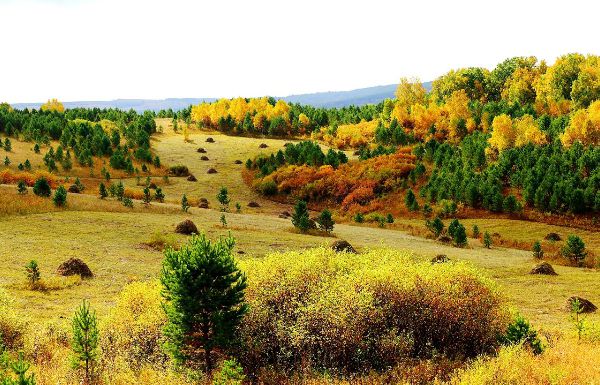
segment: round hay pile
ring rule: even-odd
[[[93,277],[93,273],[85,263],[80,259],[75,258],[71,258],[64,262],[59,266],[57,270],[57,274],[64,276],[80,275],[82,279],[83,278],[89,278]]]
[[[234,163],[235,164],[239,165],[244,163],[240,160],[235,160]]]
[[[211,168],[207,170],[208,175],[209,174],[213,174],[217,173],[217,170],[213,168]]]
[[[191,174],[187,177],[187,181],[194,182],[198,181],[197,180],[197,178],[192,174]]]
[[[198,148],[197,151],[199,153],[206,153],[206,150],[203,148]]]
[[[531,269],[530,274],[549,275],[558,275],[553,268],[548,262],[543,262],[539,264],[538,264]]]
[[[581,297],[577,296],[572,296],[567,300],[567,304],[566,305],[567,311],[572,311],[573,309],[572,307],[576,300],[580,301],[579,302],[580,309],[580,313],[591,313],[596,311],[597,307],[590,301]]]
[[[263,143],[262,142],[259,146],[259,148],[264,149],[262,148],[267,148],[268,146],[267,144]]]
[[[200,208],[207,209],[209,208],[209,204],[207,199],[205,198],[200,198],[198,206]]]
[[[149,184],[149,188],[152,189],[156,190],[157,188],[157,187],[156,183],[152,182]]]
[[[546,240],[553,241],[560,241],[561,239],[560,235],[556,233],[552,232],[551,232],[547,234],[544,239]]]
[[[188,235],[194,234],[198,234],[198,230],[196,226],[191,220],[187,219],[177,225],[175,231],[176,233]]]
[[[212,137],[208,137],[206,140],[207,143],[213,143],[215,142],[213,138]]]
[[[201,156],[200,160],[201,159],[203,161],[207,161],[210,159],[206,156]]]
[[[68,191],[69,193],[73,193],[77,194],[81,193],[81,192],[78,186],[74,184],[69,186]]]
[[[439,254],[432,258],[431,261],[432,264],[439,263],[446,263],[450,261],[450,259],[444,254]]]
[[[247,206],[249,207],[256,208],[260,207],[260,204],[254,201],[250,201]]]
[[[350,244],[350,243],[344,240],[337,240],[331,245],[331,249],[339,253],[339,252],[343,252],[357,254],[356,250]]]

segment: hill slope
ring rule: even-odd
[[[389,85],[377,86],[346,91],[336,91],[294,95],[283,97],[278,97],[289,102],[298,103],[320,107],[342,107],[352,105],[376,104],[387,98],[392,98],[397,84],[391,84]],[[124,110],[134,109],[139,112],[146,110],[158,111],[162,109],[166,109],[181,110],[193,104],[198,104],[203,101],[210,102],[215,101],[215,98],[169,98],[165,99],[117,99],[109,101],[85,101],[63,102],[66,109],[79,107],[88,108],[118,108]],[[15,103],[11,105],[16,109],[33,108],[38,109],[42,103],[37,101],[36,103]],[[424,83],[425,88],[429,90],[431,87],[431,82]]]

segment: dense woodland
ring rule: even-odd
[[[475,208],[481,208],[494,212],[516,213],[527,207],[544,212],[581,214],[600,212],[600,69],[599,57],[571,54],[560,57],[551,67],[533,57],[518,57],[505,60],[494,69],[472,68],[453,70],[435,80],[429,93],[418,80],[401,79],[395,99],[386,100],[376,106],[328,111],[326,123],[320,110],[265,100],[224,100],[211,104],[202,104],[192,108],[192,118],[204,125],[222,129],[222,119],[234,122],[227,129],[239,133],[259,132],[274,135],[305,135],[342,149],[356,149],[360,162],[370,158],[385,156],[403,147],[411,148],[416,158],[416,170],[405,179],[383,185],[371,180],[360,187],[370,199],[384,198],[388,192],[418,188],[420,198],[430,204],[447,199]],[[277,176],[262,171],[255,174],[260,186],[278,179],[279,192],[292,193],[293,197],[320,201],[331,197],[320,194],[318,186],[322,180],[318,178],[295,192],[283,187],[288,183]],[[377,206],[370,202],[365,207],[354,207],[355,211],[368,211]],[[347,196],[340,195],[332,203],[341,203]]]

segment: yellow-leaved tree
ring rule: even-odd
[[[505,113],[495,117],[492,123],[492,131],[491,136],[488,141],[491,149],[500,152],[508,148],[521,147],[530,143],[539,145],[547,143],[546,135],[541,131],[531,115],[525,115],[519,118],[513,119]]]
[[[427,92],[422,83],[418,78],[414,78],[410,79],[406,78],[401,78],[396,90],[395,95],[397,100],[397,104],[407,110],[414,104],[420,104],[425,105]]]
[[[569,146],[578,141],[585,145],[592,145],[596,146],[600,145],[600,99],[591,104],[587,109],[581,109],[576,111],[572,116],[569,124],[562,135],[559,137],[564,146]]]
[[[65,109],[63,104],[61,102],[54,98],[55,99],[50,99],[45,103],[41,105],[41,110],[44,111],[51,111],[64,112]]]

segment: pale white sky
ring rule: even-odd
[[[575,52],[600,54],[600,29],[597,18],[600,10],[599,1],[505,0],[492,1],[442,0],[437,1],[265,0],[214,1],[170,0],[0,0],[0,34],[2,38],[0,64],[0,102],[38,102],[55,96],[63,101],[104,100],[119,98],[218,97],[275,95],[279,96],[320,91],[341,90],[395,83],[402,76],[418,76],[424,81],[431,80],[452,68],[471,66],[492,67],[504,58],[520,55],[532,55],[552,61],[560,54]]]

